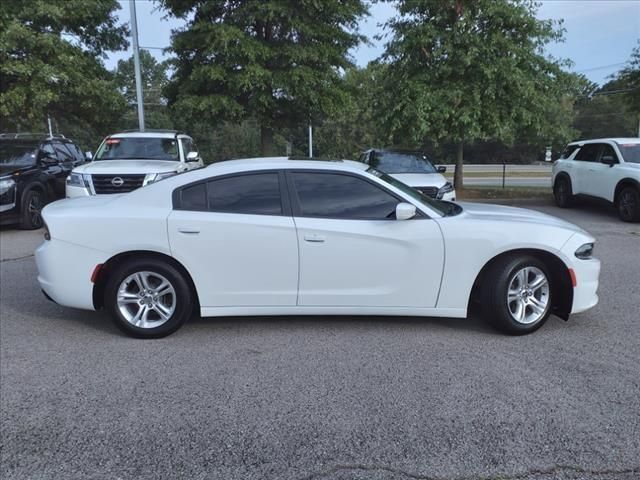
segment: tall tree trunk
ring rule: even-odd
[[[454,176],[454,188],[457,190],[461,190],[463,187],[463,164],[464,144],[462,140],[457,144],[456,159],[455,169]]]
[[[270,127],[261,126],[261,156],[266,157],[273,155],[273,131]]]

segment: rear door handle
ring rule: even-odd
[[[304,240],[311,243],[321,243],[325,242],[325,237],[320,235],[310,234],[304,236]]]
[[[180,233],[189,234],[199,234],[201,229],[195,228],[179,227],[178,230]]]

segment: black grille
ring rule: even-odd
[[[415,188],[423,193],[423,194],[432,198],[436,198],[438,193],[438,188],[436,187],[415,187]]]
[[[93,175],[92,177],[93,186],[96,194],[102,194],[125,193],[136,189],[142,186],[146,174],[124,175]]]

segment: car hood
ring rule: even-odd
[[[406,174],[389,174],[394,178],[412,187],[426,187],[431,186],[441,188],[447,181],[443,175],[439,173],[426,174],[412,173]]]
[[[500,221],[516,223],[534,223],[564,228],[573,231],[589,234],[577,226],[559,218],[533,210],[522,208],[480,203],[457,202],[463,209],[463,215],[473,219],[492,221]]]
[[[133,174],[149,174],[171,172],[177,171],[182,164],[178,161],[154,160],[135,159],[137,160],[99,160],[83,164],[74,168],[72,172],[86,174],[116,174],[120,175]]]

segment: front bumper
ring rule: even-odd
[[[601,262],[597,259],[593,258],[588,260],[577,260],[572,267],[574,271],[576,280],[576,285],[574,288],[573,304],[571,314],[583,312],[597,305],[599,299],[597,294],[597,290],[599,285],[599,278],[601,267]]]

